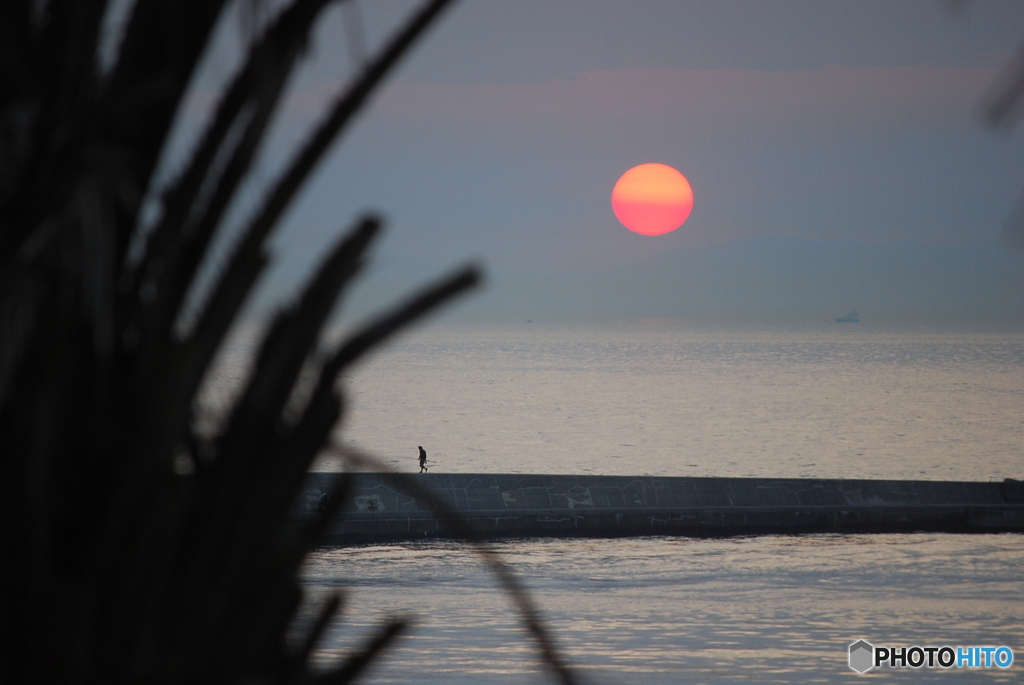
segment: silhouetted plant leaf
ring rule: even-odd
[[[411,622],[409,618],[397,618],[390,621],[358,652],[349,657],[342,666],[337,669],[311,679],[316,685],[341,685],[352,682],[363,672],[373,659],[393,641],[399,634],[407,629]]]
[[[225,89],[205,132],[162,198],[163,213],[144,240],[138,236],[143,198],[158,186],[154,175],[174,118],[218,21],[234,5],[220,0],[135,0],[109,71],[98,68],[102,24],[113,5],[105,0],[12,0],[0,4],[0,468],[0,682],[350,682],[406,627],[407,619],[393,619],[359,652],[330,674],[313,676],[308,658],[340,604],[329,601],[296,655],[286,651],[284,634],[300,602],[299,569],[346,498],[351,479],[343,478],[320,512],[299,520],[291,509],[311,463],[326,444],[345,406],[337,382],[340,371],[398,331],[480,282],[475,266],[460,271],[364,327],[324,357],[319,356],[322,331],[340,296],[361,267],[380,221],[367,216],[332,249],[295,302],[282,309],[266,332],[254,371],[221,432],[212,438],[195,430],[193,413],[202,380],[268,261],[266,242],[320,159],[394,66],[451,2],[425,0],[358,72],[293,156],[244,231],[189,328],[175,329],[230,204],[236,200],[317,19],[331,0],[292,0],[252,42],[246,61]],[[302,369],[323,362],[307,398]],[[545,634],[527,602],[521,606],[535,635]],[[558,662],[553,649],[540,640],[549,660]]]
[[[400,491],[441,515],[457,536],[471,544],[475,552],[479,554],[513,601],[520,613],[527,628],[537,643],[543,660],[552,670],[563,685],[572,685],[579,680],[561,657],[540,616],[540,612],[514,573],[473,526],[466,522],[458,511],[439,498],[412,475],[393,471],[382,461],[364,452],[334,443],[331,447],[332,453],[342,458],[352,470],[369,468],[381,474]]]

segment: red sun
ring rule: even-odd
[[[691,213],[693,202],[693,191],[685,176],[670,166],[658,163],[647,163],[631,168],[620,177],[612,190],[611,203],[615,215],[626,228],[639,234],[653,236],[671,232],[683,224]]]

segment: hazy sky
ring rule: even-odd
[[[374,270],[356,301],[364,306],[412,287],[471,257],[483,261],[491,276],[490,287],[473,305],[476,311],[496,309],[529,283],[585,282],[594,304],[616,293],[602,293],[601,273],[635,273],[629,287],[668,299],[677,295],[659,274],[706,251],[776,236],[814,241],[852,241],[870,246],[953,245],[977,250],[997,242],[1000,227],[1024,184],[1024,137],[991,133],[982,124],[977,107],[1024,36],[1024,2],[973,2],[955,11],[939,0],[875,2],[461,0],[412,54],[330,155],[275,242],[280,261],[269,287],[280,293],[361,210],[383,211],[390,227],[376,254]],[[609,193],[618,176],[633,165],[653,161],[673,165],[689,178],[696,196],[692,215],[681,229],[659,238],[634,235],[618,224],[610,208]],[[287,144],[298,139],[352,70],[340,9],[324,21],[308,67],[296,81],[260,177],[267,181]],[[374,46],[415,3],[362,0],[359,7],[368,45]],[[231,59],[221,56],[209,68],[213,77],[229,72]],[[659,265],[645,282],[643,264]]]

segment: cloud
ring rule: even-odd
[[[997,67],[986,64],[963,66],[922,65],[877,67],[827,66],[819,69],[795,71],[720,69],[707,70],[643,68],[588,72],[574,79],[559,79],[533,83],[481,83],[457,84],[397,82],[389,85],[372,109],[375,116],[503,123],[516,122],[557,123],[567,120],[609,119],[716,118],[751,124],[838,126],[856,124],[885,125],[890,124],[941,125],[968,120],[976,103],[997,75]],[[306,111],[327,101],[332,86],[293,94],[293,109]]]
[[[478,130],[507,129],[557,130],[577,126],[628,134],[630,124],[640,133],[648,122],[669,122],[709,133],[716,130],[727,135],[742,129],[764,133],[804,133],[850,129],[875,132],[977,127],[976,106],[998,77],[999,66],[993,61],[969,65],[833,66],[804,70],[707,69],[636,68],[585,72],[575,78],[515,83],[441,83],[397,81],[385,85],[365,114],[376,122],[400,127],[437,124],[473,127]],[[290,92],[276,126],[275,149],[285,149],[303,138],[346,84],[335,79],[304,83]],[[185,110],[186,131],[194,138],[197,123],[209,115],[216,100],[212,92],[194,91]]]

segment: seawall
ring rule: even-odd
[[[380,473],[357,473],[338,514],[329,527],[326,544],[341,545],[422,539],[466,537],[452,513],[437,513],[427,504],[432,497],[460,515],[478,537],[489,539],[527,537],[613,537],[657,535],[708,537],[767,534],[922,532],[1024,532],[1024,482],[1009,479],[1001,482],[907,481],[802,479],[718,478],[489,474],[407,474],[422,490],[414,493]],[[327,505],[341,474],[312,472],[297,507],[299,516]]]

